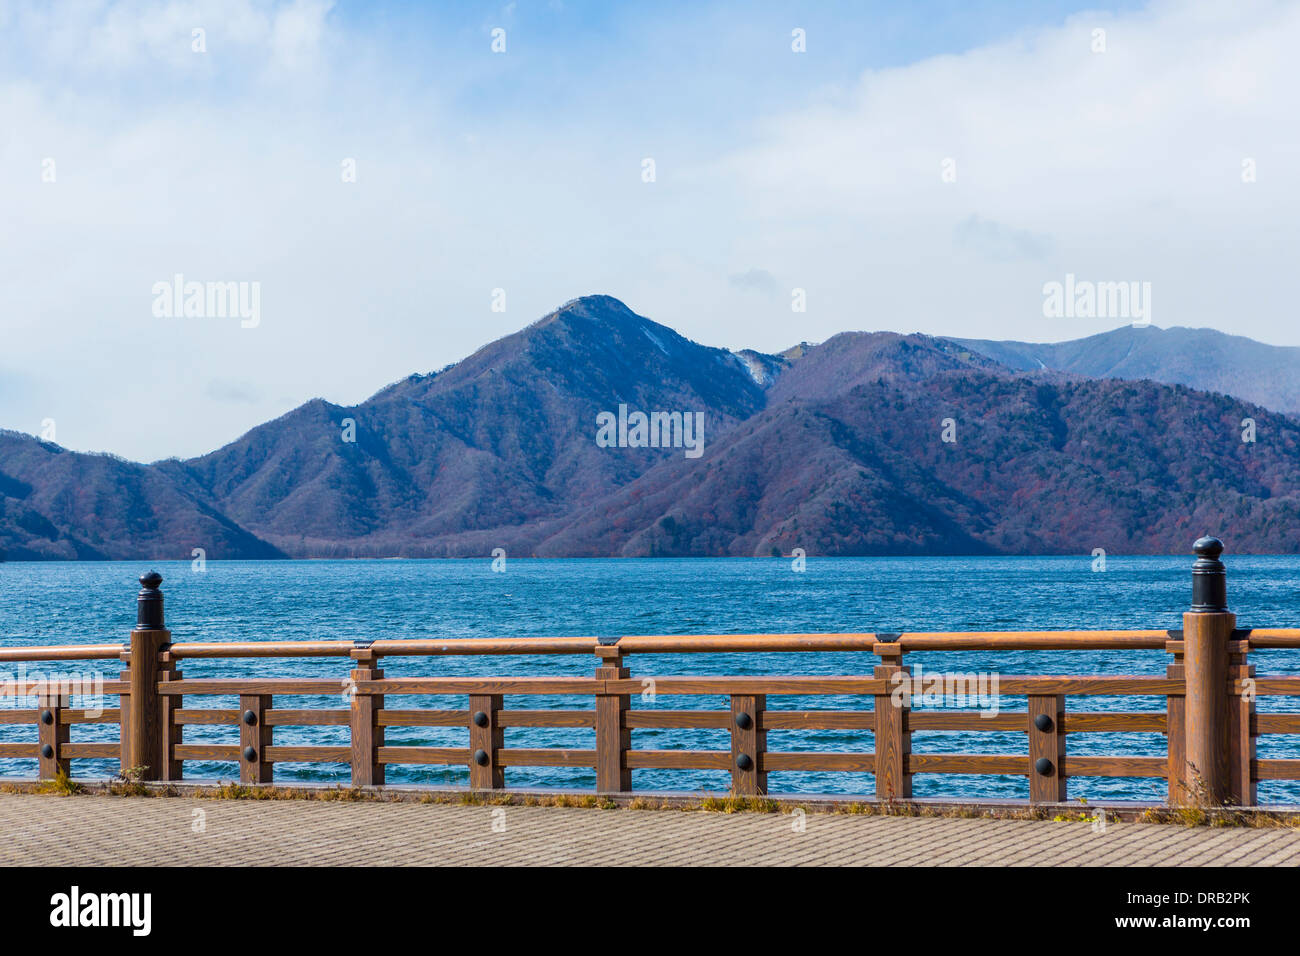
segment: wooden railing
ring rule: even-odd
[[[733,793],[766,794],[770,774],[795,770],[874,773],[877,799],[909,799],[915,773],[1027,776],[1031,803],[1062,802],[1069,777],[1163,777],[1171,804],[1254,805],[1257,780],[1300,780],[1300,759],[1257,759],[1256,740],[1260,734],[1300,734],[1300,713],[1255,713],[1256,697],[1300,695],[1300,676],[1256,676],[1247,656],[1252,649],[1300,649],[1300,629],[1239,629],[1228,611],[1221,543],[1209,537],[1196,542],[1192,606],[1181,630],[655,636],[492,639],[210,643],[169,641],[158,573],[142,576],[136,627],[128,643],[0,649],[0,662],[121,660],[121,678],[102,682],[102,693],[120,695],[121,706],[98,714],[71,708],[66,688],[25,680],[0,687],[7,695],[39,697],[37,709],[0,711],[0,724],[36,723],[36,743],[0,743],[0,757],[37,759],[41,779],[69,772],[71,760],[115,758],[145,780],[180,781],[186,761],[234,761],[245,784],[271,783],[277,762],[347,763],[354,786],[381,785],[389,764],[467,766],[472,789],[503,789],[508,767],[593,767],[598,793],[631,792],[633,770],[648,768],[729,771]],[[914,677],[903,656],[910,651],[1154,650],[1172,654],[1165,676],[995,676],[997,694],[1028,698],[1022,712],[917,710],[912,705]],[[632,676],[626,659],[634,654],[865,652],[877,659],[870,675],[853,676]],[[386,656],[593,654],[598,663],[593,676],[455,677],[386,677],[379,665]],[[306,658],[347,657],[353,666],[345,679],[190,679],[177,667],[186,659]],[[1025,732],[1028,754],[913,753],[915,731]],[[767,731],[808,729],[869,732],[875,741],[871,752],[780,751],[767,748]],[[1164,756],[1069,754],[1067,736],[1080,733],[1161,733],[1168,739]],[[631,732],[647,728],[729,730],[730,746],[724,750],[635,750]],[[595,749],[506,747],[503,732],[510,727],[595,729]],[[391,745],[384,740],[389,727],[456,727],[466,729],[463,747]],[[274,743],[275,727],[348,726],[347,746],[289,746]],[[1165,711],[1097,712],[1066,710],[1067,697],[1163,697]],[[725,696],[727,710],[634,709],[633,700],[651,688],[654,695]],[[873,710],[797,710],[768,705],[770,700],[830,695],[871,696]],[[185,743],[184,728],[201,725],[237,725],[239,743]],[[82,723],[118,723],[119,743],[72,743],[69,729]],[[464,710],[391,707],[406,695],[456,695],[465,698]],[[506,708],[505,698],[575,697],[573,710]],[[346,694],[347,708],[294,709],[293,697]],[[195,708],[193,700],[216,695],[238,695],[238,708]],[[977,675],[932,675],[950,681]]]

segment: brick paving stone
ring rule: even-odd
[[[808,814],[805,832],[794,832],[790,815],[435,804],[301,801],[229,801],[187,797],[127,798],[85,795],[70,797],[0,794],[0,865],[280,865],[494,865],[562,866],[585,865],[886,865],[890,866],[1089,865],[1300,865],[1300,832],[1287,829],[1220,829],[1110,823],[1104,833],[1093,833],[1090,823]],[[505,832],[493,832],[494,821],[504,821]]]

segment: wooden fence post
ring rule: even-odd
[[[876,695],[874,700],[875,716],[875,785],[877,800],[911,799],[912,794],[912,778],[908,767],[911,749],[910,717],[911,679],[910,669],[902,665],[902,648],[899,644],[879,641],[874,646],[874,651],[882,660],[874,669],[874,677],[888,681],[885,693]]]
[[[385,767],[378,760],[378,750],[384,744],[384,728],[378,724],[378,715],[384,706],[384,696],[361,692],[354,689],[351,695],[350,712],[352,786],[382,785],[385,781]],[[383,679],[383,671],[374,666],[377,661],[375,654],[367,646],[352,650],[351,655],[357,665],[349,674],[353,682],[379,680]]]
[[[1185,779],[1190,792],[1187,800],[1195,805],[1222,806],[1231,800],[1229,762],[1229,644],[1235,625],[1235,615],[1227,611],[1225,566],[1217,559],[1224,549],[1222,543],[1214,537],[1203,537],[1193,545],[1197,558],[1193,568],[1193,603],[1190,611],[1184,614],[1185,722]]]
[[[38,732],[39,758],[38,763],[39,779],[52,780],[61,772],[65,775],[70,774],[70,762],[62,753],[62,746],[70,741],[70,726],[62,721],[62,711],[69,703],[68,698],[59,694],[57,690],[52,694],[42,695],[39,699]]]
[[[272,743],[272,727],[266,722],[266,712],[272,708],[272,695],[256,694],[252,695],[241,695],[239,699],[240,717],[240,783],[262,784],[271,782],[273,778],[273,766],[267,759],[266,750]]]
[[[470,787],[474,789],[500,789],[504,787],[504,772],[499,763],[499,751],[504,745],[504,733],[498,719],[498,712],[504,707],[503,695],[469,695],[470,724],[469,728],[471,758],[469,767]]]
[[[164,625],[163,595],[159,587],[163,579],[156,571],[150,571],[139,578],[142,587],[137,600],[137,626],[131,633],[129,656],[129,702],[123,705],[124,732],[127,743],[124,749],[124,771],[134,771],[141,780],[159,780],[162,776],[162,707],[157,689],[161,666],[160,655],[165,645],[170,644],[170,633]]]
[[[1029,773],[1031,803],[1064,802],[1067,798],[1066,778],[1062,772],[1062,759],[1065,755],[1065,736],[1063,724],[1065,717],[1065,695],[1034,694],[1028,696]]]
[[[596,788],[598,793],[626,792],[631,790],[631,772],[627,765],[627,753],[630,748],[630,730],[626,725],[626,712],[629,708],[629,695],[598,693],[595,698],[596,744]],[[629,677],[629,670],[623,666],[623,657],[616,643],[598,645],[596,652],[601,664],[594,671],[596,680],[620,680]]]
[[[766,746],[766,731],[762,726],[766,695],[731,695],[730,700],[732,723],[731,729],[732,789],[734,794],[746,796],[767,794],[767,772],[764,766]]]

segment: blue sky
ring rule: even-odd
[[[605,293],[707,345],[774,350],[852,329],[891,329],[959,336],[1063,341],[1126,324],[1114,318],[1045,318],[1043,285],[1065,279],[1150,282],[1155,325],[1210,326],[1280,344],[1300,344],[1287,276],[1295,270],[1300,124],[1294,105],[1300,6],[1266,0],[1157,0],[1151,4],[989,3],[331,3],[326,0],[124,0],[55,4],[0,1],[0,252],[7,302],[0,320],[0,427],[36,433],[53,420],[59,444],[146,460],[203,453],[314,396],[352,404],[404,375],[443,367],[580,294]],[[153,286],[179,273],[194,281],[259,282],[262,314],[255,329],[223,317],[162,318],[152,313]],[[150,430],[136,426],[136,410],[153,402],[170,410]],[[505,29],[506,52],[491,51],[491,30]],[[790,49],[793,29],[806,30],[806,52]],[[794,290],[805,292],[807,312],[792,311]],[[145,361],[149,376],[122,375]]]

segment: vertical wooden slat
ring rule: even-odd
[[[502,695],[469,695],[470,723],[470,761],[469,765],[470,787],[476,789],[499,789],[504,787],[504,772],[498,762],[500,749],[504,746],[504,734],[498,720],[498,714],[504,703]],[[487,763],[479,763],[484,758]]]
[[[123,774],[130,766],[130,734],[129,730],[131,706],[129,690],[119,694],[119,772]],[[128,648],[119,655],[122,668],[119,674],[119,680],[129,689],[130,685],[130,652]]]
[[[161,735],[162,779],[166,781],[180,781],[183,777],[183,761],[175,758],[175,747],[183,741],[183,726],[176,723],[175,712],[183,707],[183,697],[179,695],[160,695],[161,707]],[[183,674],[175,666],[168,653],[163,653],[160,673],[160,682],[164,683],[183,679]]]
[[[1230,690],[1237,680],[1254,679],[1256,669],[1247,663],[1247,656],[1244,651],[1230,655],[1229,666],[1229,801],[1235,806],[1253,806],[1256,802],[1256,783],[1252,774],[1252,766],[1256,753],[1256,738],[1252,729],[1255,710],[1254,694],[1237,694]]]
[[[242,783],[270,783],[273,778],[273,765],[266,759],[266,748],[271,744],[273,728],[265,722],[265,713],[272,708],[273,700],[272,695],[241,695],[239,699],[240,717],[240,778]]]
[[[1172,806],[1180,806],[1188,804],[1190,793],[1186,777],[1185,696],[1181,694],[1166,696],[1166,725],[1168,754],[1167,771],[1167,803]],[[1170,680],[1185,681],[1185,670],[1182,653],[1174,653],[1173,662],[1168,665],[1166,675]]]
[[[39,779],[52,780],[61,772],[65,775],[70,774],[70,761],[62,755],[62,745],[70,740],[70,726],[61,721],[61,712],[68,704],[68,698],[57,695],[45,695],[38,698],[38,767]]]
[[[631,771],[627,766],[626,754],[630,747],[630,730],[626,725],[625,715],[630,703],[628,695],[597,693],[595,698],[597,791],[602,793],[631,791]],[[623,664],[623,658],[616,645],[603,645],[596,648],[600,663],[594,672],[597,680],[614,680],[627,678],[630,672]]]
[[[1065,750],[1066,736],[1062,731],[1065,709],[1065,695],[1028,695],[1029,774],[1031,803],[1061,802],[1067,799],[1066,780],[1060,769]]]
[[[875,787],[878,800],[909,799],[912,795],[912,779],[907,765],[911,750],[910,711],[910,669],[901,665],[902,648],[895,644],[877,644],[875,652],[881,657],[882,663],[874,668],[874,677],[889,680],[888,693],[875,696]]]
[[[378,748],[383,745],[384,729],[378,723],[378,715],[384,705],[384,696],[371,694],[358,691],[352,695],[350,712],[351,722],[351,759],[352,781],[354,786],[382,785],[385,779],[384,766],[378,762]],[[383,671],[373,666],[377,660],[370,650],[356,650],[352,655],[358,666],[350,672],[351,679],[357,682],[383,679]]]
[[[750,796],[767,794],[767,773],[764,767],[764,757],[766,749],[766,731],[761,728],[762,713],[765,708],[765,695],[731,695],[731,720],[732,791],[738,795]]]

